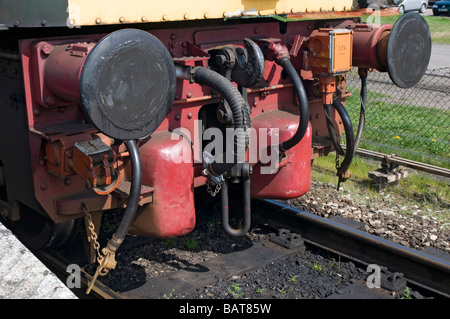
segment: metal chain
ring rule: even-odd
[[[83,210],[87,219],[89,231],[90,231],[90,236],[93,246],[97,252],[98,258],[97,256],[98,265],[95,273],[91,281],[88,286],[86,293],[89,294],[93,287],[95,283],[98,276],[105,276],[108,274],[109,270],[114,268],[116,263],[114,256],[114,251],[112,254],[106,247],[100,253],[100,245],[97,240],[97,235],[95,231],[95,226],[92,220],[92,217],[90,213],[86,204],[83,205]]]
[[[92,220],[92,216],[89,212],[87,205],[83,205],[83,210],[86,216],[88,223],[88,227],[90,232],[90,236],[92,244],[97,253],[97,260],[99,264],[101,264],[104,258],[100,252],[100,245],[98,241],[97,240],[97,235],[95,231],[95,226]]]
[[[216,185],[215,184],[215,189],[213,190],[208,182],[207,184],[206,182],[207,188],[207,192],[213,197],[214,197],[220,192],[222,185],[222,183],[220,183]]]

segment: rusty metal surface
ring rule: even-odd
[[[17,218],[18,201],[34,209],[39,210],[39,205],[33,196],[32,160],[30,160],[29,139],[28,131],[26,128],[27,111],[25,105],[25,94],[23,86],[23,76],[21,72],[21,62],[15,59],[11,60],[2,58],[0,61],[0,81],[1,85],[0,96],[1,113],[0,120],[0,161],[2,165],[5,178],[5,188],[7,191],[4,195],[0,194],[0,210],[4,209],[8,216],[12,217],[13,213]]]
[[[296,145],[286,152],[284,157],[276,163],[265,163],[259,158],[257,163],[253,167],[253,173],[251,177],[251,190],[252,198],[281,198],[285,199],[298,197],[306,193],[310,187],[310,169],[312,130],[310,125],[309,125],[304,138]],[[257,132],[262,129],[266,129],[267,139],[267,145],[278,144],[278,141],[274,141],[275,135],[279,140],[279,142],[285,141],[294,134],[298,126],[298,116],[288,112],[275,110],[270,112],[265,112],[256,116],[252,120],[252,126]],[[272,129],[275,122],[280,128],[278,132]],[[268,174],[269,169],[277,172],[275,174]]]
[[[338,10],[334,11],[327,11],[326,9],[322,10],[325,12],[312,12],[298,13],[288,14],[284,17],[278,18],[284,21],[291,21],[306,20],[319,19],[323,20],[348,18],[361,17],[372,14],[374,10],[363,8],[365,9],[358,9],[346,11],[345,10],[341,11]],[[380,15],[385,16],[390,16],[399,15],[397,6],[384,9],[380,10]]]
[[[142,181],[143,185],[150,185],[154,187],[153,198],[153,202],[139,207],[134,223],[132,224],[129,232],[135,235],[165,238],[175,236],[180,236],[189,233],[195,226],[196,219],[194,201],[192,158],[192,154],[185,154],[188,160],[185,162],[174,163],[171,158],[174,145],[184,145],[183,149],[187,152],[191,150],[189,142],[184,138],[180,140],[171,140],[171,133],[167,132],[159,132],[153,134],[151,139],[146,143],[140,147],[141,158],[146,159],[142,168]]]

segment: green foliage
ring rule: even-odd
[[[242,290],[238,283],[232,282],[230,286],[230,287],[227,288],[228,291],[233,297],[235,299],[241,298],[244,294],[244,292],[240,290]]]
[[[171,247],[175,247],[176,245],[176,238],[174,237],[170,238],[168,238],[163,240],[163,244],[166,246]]]
[[[313,269],[319,271],[321,271],[323,269],[321,265],[317,262],[316,261],[313,265]]]
[[[413,299],[413,297],[411,295],[411,288],[407,287],[406,286],[404,293],[398,296],[398,299]]]
[[[191,251],[195,251],[199,250],[199,244],[197,240],[198,239],[192,238],[188,238],[184,240],[184,244],[185,248]]]
[[[442,158],[450,159],[450,110],[420,106],[408,105],[409,101],[405,101],[405,104],[384,102],[383,97],[390,96],[367,90],[367,100],[366,123],[360,147],[383,153],[391,154],[395,150],[400,153],[402,148],[411,152],[402,156],[416,161],[427,162],[431,160],[427,155],[426,159],[419,153],[433,156],[433,165],[450,169],[450,163]],[[346,99],[346,108],[352,121],[355,125],[356,131],[360,109],[360,90],[352,87],[347,87],[347,91],[352,93],[351,97]]]

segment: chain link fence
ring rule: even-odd
[[[386,154],[396,154],[401,157],[420,162],[445,168],[450,168],[450,68],[428,70],[420,82],[412,88],[404,89],[397,87],[390,79],[388,73],[374,72],[369,72],[367,84],[366,123],[359,148],[375,151]],[[358,125],[361,102],[360,97],[361,83],[357,69],[347,74],[347,91],[352,93],[346,100],[346,107],[353,124],[355,133]]]

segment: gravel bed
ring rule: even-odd
[[[287,257],[255,271],[231,278],[218,278],[214,284],[188,294],[179,294],[175,291],[165,293],[159,298],[188,298],[197,299],[204,298],[297,299],[326,298],[331,295],[339,294],[352,284],[365,279],[368,275],[364,269],[353,263],[338,256],[307,246],[304,253]],[[120,249],[117,255],[118,266],[100,280],[113,289],[119,291],[126,291],[142,285],[148,279],[167,275],[173,272],[220,255],[247,248],[257,242],[265,242],[275,233],[259,225],[253,225],[250,233],[242,238],[232,238],[225,234],[220,223],[220,214],[215,206],[205,202],[198,210],[198,223],[194,231],[186,236],[170,239],[145,239],[145,245],[141,245],[142,239],[128,236],[126,241],[131,247],[136,241],[135,247]],[[430,215],[426,208],[420,207],[412,202],[404,204],[398,199],[387,193],[380,192],[378,198],[372,199],[363,193],[355,194],[342,188],[339,192],[335,190],[335,185],[313,182],[310,192],[304,196],[287,202],[291,205],[326,218],[333,216],[342,216],[364,223],[366,230],[370,233],[419,250],[430,246],[450,253],[449,241],[450,235],[448,220],[441,220]],[[443,204],[442,209],[449,209],[448,204]],[[90,272],[94,272],[95,268],[92,264]]]
[[[433,210],[428,207],[421,207],[415,202],[397,198],[388,193],[380,192],[378,197],[374,199],[363,193],[357,194],[344,189],[337,193],[334,185],[315,182],[312,186],[310,191],[305,196],[286,202],[290,205],[325,218],[333,216],[339,216],[355,220],[364,223],[366,231],[370,233],[409,247],[420,250],[427,247],[432,247],[450,253],[450,219],[432,216]],[[450,213],[450,203],[441,203],[439,209],[448,217]]]

